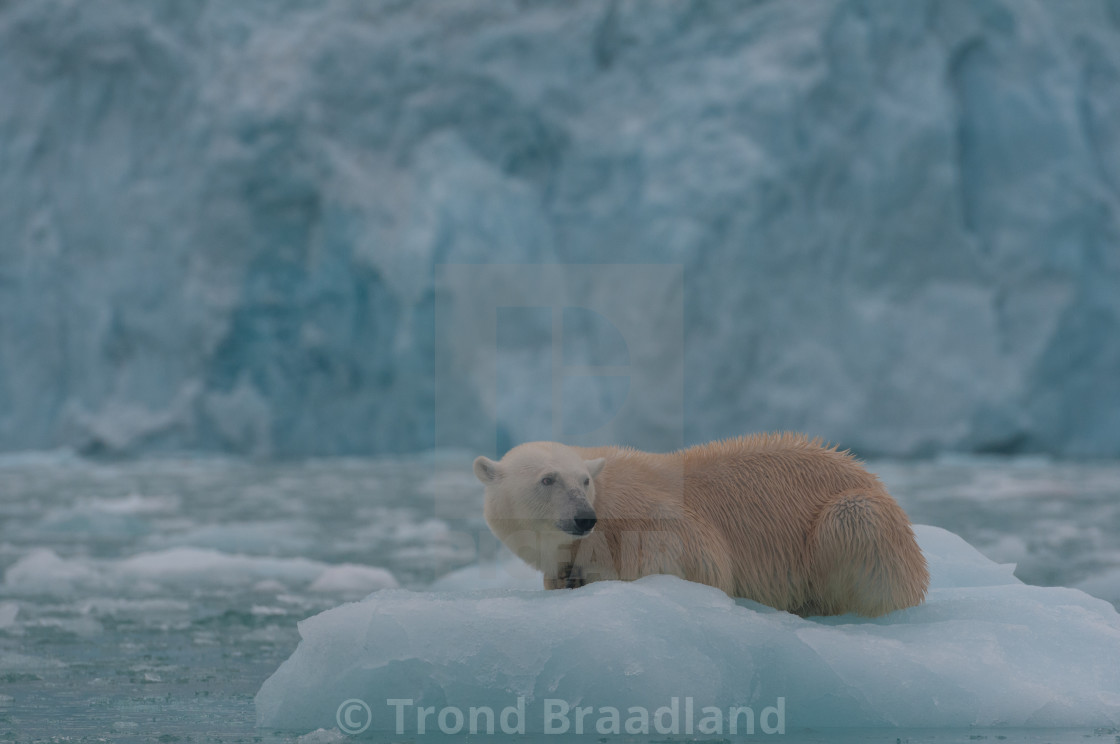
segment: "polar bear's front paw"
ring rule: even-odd
[[[588,583],[584,576],[582,568],[573,565],[569,563],[559,564],[556,576],[545,575],[544,580],[544,586],[546,590],[561,589],[573,589],[581,587]]]
[[[582,569],[578,566],[570,564],[562,565],[559,579],[563,588],[572,589],[578,588],[583,586],[587,583],[583,575]]]

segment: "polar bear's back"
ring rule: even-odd
[[[614,447],[582,450],[586,457],[606,457],[607,463],[597,480],[598,495],[595,507],[606,531],[616,530],[671,532],[682,548],[682,576],[718,586],[727,592],[791,611],[862,611],[858,605],[848,608],[821,594],[821,586],[833,581],[813,559],[851,552],[853,560],[864,560],[868,575],[882,573],[881,562],[897,562],[888,552],[900,550],[914,578],[900,577],[899,582],[921,587],[921,591],[906,589],[905,607],[923,594],[925,570],[906,517],[879,481],[849,454],[799,434],[757,434],[709,443],[672,453],[654,454]],[[855,497],[857,504],[871,504],[869,515],[877,524],[835,524],[827,545],[817,547],[823,519],[831,519],[838,501]],[[627,563],[648,564],[649,556],[629,556],[624,549],[619,568],[625,576]],[[880,534],[893,543],[860,547],[860,540]],[[847,532],[851,532],[851,549],[840,543]],[[890,587],[870,592],[876,595],[890,594]],[[625,544],[616,534],[610,541],[616,545]],[[848,589],[837,589],[833,594],[844,594]]]
[[[783,519],[795,522],[814,516],[829,495],[856,488],[882,488],[881,483],[850,454],[800,434],[752,434],[696,446],[671,455],[679,457],[685,478],[685,498],[699,506],[711,502],[722,507],[730,502],[748,507],[766,505]]]
[[[828,495],[855,488],[882,488],[880,481],[849,454],[798,433],[750,435],[707,443],[671,453],[657,454],[621,447],[578,448],[586,458],[606,457],[607,465],[597,479],[601,492],[610,494],[606,508],[634,514],[647,513],[651,500],[668,509],[678,506],[696,514],[736,520],[744,519],[759,506],[764,513],[773,511],[786,522],[799,523],[814,516]]]

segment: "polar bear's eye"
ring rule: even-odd
[[[554,479],[550,476],[546,476],[541,479],[540,483],[545,486],[550,486],[554,483]]]
[[[585,478],[583,482],[583,484],[586,488],[590,483],[590,478]]]

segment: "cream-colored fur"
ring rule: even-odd
[[[796,434],[748,436],[706,444],[667,454],[653,454],[620,447],[577,448],[551,442],[528,442],[509,451],[499,463],[480,456],[475,462],[475,473],[486,486],[485,515],[491,530],[520,557],[543,572],[546,588],[576,587],[591,581],[610,579],[632,580],[654,573],[672,574],[803,616],[854,613],[872,617],[922,603],[928,586],[928,571],[906,515],[877,479],[849,454]]]

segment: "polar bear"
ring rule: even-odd
[[[631,580],[660,572],[717,587],[731,596],[746,598],[803,616],[852,613],[873,617],[923,602],[930,577],[907,516],[878,480],[847,452],[799,434],[763,434],[718,441],[667,454],[654,454],[623,447],[573,447],[554,442],[529,442],[511,449],[499,462],[478,456],[473,472],[485,486],[485,518],[493,533],[529,564],[542,571],[547,589],[574,588],[595,580]]]

